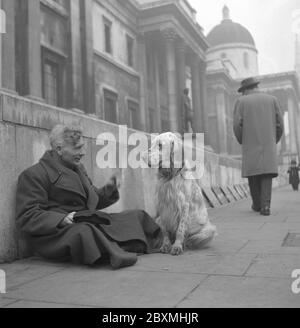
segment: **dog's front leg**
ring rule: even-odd
[[[182,254],[184,249],[184,243],[186,232],[188,219],[189,211],[189,203],[184,203],[182,210],[182,211],[179,224],[176,235],[176,240],[171,249],[171,254],[175,256]]]
[[[160,250],[161,253],[166,254],[170,253],[171,247],[172,246],[171,243],[168,232],[163,228],[161,228],[163,235],[163,242],[161,247]]]

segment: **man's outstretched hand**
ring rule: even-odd
[[[76,213],[77,212],[71,212],[73,213],[69,213],[62,221],[59,225],[60,228],[63,228],[70,225],[74,224],[74,217]]]
[[[110,178],[110,179],[107,184],[109,186],[113,186],[117,188],[118,189],[120,189],[121,185],[121,177],[120,173],[118,173],[116,174]]]

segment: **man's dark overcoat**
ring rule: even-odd
[[[234,116],[234,133],[239,143],[242,144],[243,159],[242,168],[242,176],[246,178],[253,176],[267,174],[273,175],[274,177],[278,176],[277,144],[280,140],[283,134],[283,121],[280,106],[276,98],[267,94],[259,92],[255,92],[248,95],[244,95],[238,99],[235,105]]]
[[[293,166],[295,167],[290,167],[288,171],[289,177],[289,184],[294,185],[292,186],[296,186],[299,185],[300,181],[299,175],[300,167],[300,166]]]
[[[113,252],[118,255],[119,246],[130,251],[130,242],[138,243],[139,252],[151,252],[152,242],[160,233],[160,229],[149,215],[143,211],[129,211],[117,214],[102,214],[101,210],[115,203],[119,198],[119,193],[116,186],[109,185],[99,189],[94,186],[88,176],[84,167],[80,166],[77,170],[73,170],[63,165],[55,152],[47,151],[39,163],[21,173],[18,182],[16,202],[17,222],[19,229],[25,234],[30,245],[36,253],[45,258],[53,260],[71,260],[76,263],[93,264],[100,259],[105,252],[109,254]],[[98,217],[101,224],[96,225],[88,222],[83,222],[62,228],[58,227],[67,214],[74,212],[80,213],[87,210],[91,213],[99,213],[94,219]]]

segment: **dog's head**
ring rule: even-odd
[[[169,132],[160,135],[156,137],[152,140],[151,146],[147,154],[143,158],[147,163],[149,167],[159,169],[160,175],[166,178],[171,178],[177,173],[183,169],[184,165],[184,161],[183,156],[184,156],[183,145],[181,138],[175,134]]]

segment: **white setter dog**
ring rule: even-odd
[[[157,203],[157,213],[158,217],[157,222],[161,228],[163,233],[163,243],[161,249],[161,253],[169,253],[173,255],[178,255],[182,254],[185,248],[192,249],[199,249],[209,243],[216,235],[216,227],[210,223],[201,188],[197,179],[186,178],[189,171],[183,156],[177,156],[181,159],[181,163],[176,163],[176,159],[178,152],[183,152],[183,143],[174,133],[164,133],[154,139],[147,154],[144,154],[143,158],[149,166],[158,168]],[[162,165],[167,162],[169,165]],[[169,151],[164,151],[164,149],[169,149]]]

